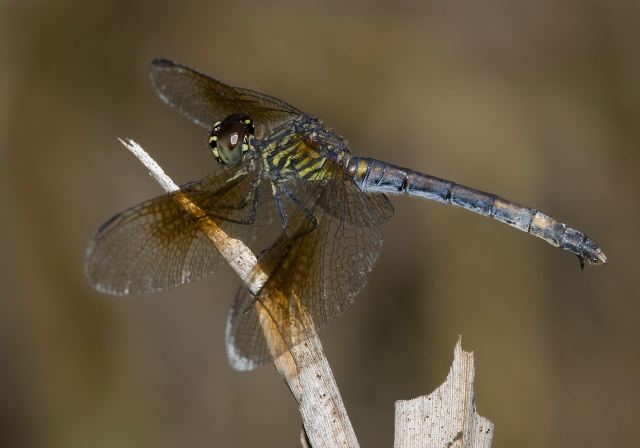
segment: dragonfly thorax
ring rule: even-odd
[[[255,134],[255,130],[252,119],[246,113],[236,113],[226,117],[223,121],[215,122],[210,130],[208,142],[213,154],[220,163],[230,166],[237,166],[243,161],[244,155],[250,148],[250,140]]]

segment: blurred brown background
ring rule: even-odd
[[[243,374],[229,369],[224,348],[224,321],[239,281],[228,268],[207,280],[153,297],[113,298],[91,290],[83,275],[84,248],[97,227],[113,213],[161,192],[140,164],[115,139],[132,136],[148,149],[178,183],[202,177],[216,164],[204,147],[204,133],[158,101],[148,84],[147,69],[152,57],[167,57],[202,70],[228,82],[273,94],[319,117],[349,139],[354,152],[402,164],[498,194],[539,209],[592,235],[609,256],[610,265],[581,272],[575,258],[536,239],[470,213],[415,199],[395,198],[396,215],[384,228],[386,243],[367,288],[350,310],[321,336],[362,446],[393,446],[393,401],[430,392],[445,379],[458,333],[477,358],[476,399],[479,412],[496,423],[495,447],[618,446],[634,444],[640,419],[640,292],[638,263],[640,103],[640,3],[632,0],[350,2],[292,1],[273,2],[31,1],[6,0],[0,3],[0,201],[0,447],[137,447],[296,446],[300,420],[293,400],[271,366]]]

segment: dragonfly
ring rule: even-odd
[[[221,263],[221,255],[202,230],[202,219],[211,220],[230,236],[249,244],[264,244],[256,267],[268,276],[259,292],[252,292],[242,284],[229,314],[226,336],[231,365],[245,371],[272,360],[274,356],[314,335],[316,331],[340,315],[362,290],[382,248],[381,226],[394,214],[388,195],[414,196],[462,208],[517,228],[577,256],[581,264],[602,265],[608,260],[596,242],[583,233],[539,211],[454,182],[372,158],[353,156],[346,141],[316,118],[272,96],[223,83],[196,70],[162,58],[151,62],[150,75],[152,86],[163,101],[206,130],[208,146],[219,167],[203,179],[183,185],[179,190],[150,199],[113,216],[101,226],[88,246],[85,271],[92,285],[101,292],[120,295],[160,292],[213,274]],[[258,302],[274,321],[286,344],[275,352],[264,336],[256,306]],[[177,198],[186,197],[202,211],[197,216],[187,212]],[[269,238],[269,229],[275,229],[275,236]],[[306,323],[303,316],[310,316],[312,324]]]

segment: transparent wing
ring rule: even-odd
[[[288,224],[277,241],[259,257],[258,268],[268,274],[268,280],[256,297],[245,287],[241,287],[229,316],[227,327],[227,349],[232,366],[240,370],[249,370],[269,360],[308,338],[342,313],[364,286],[382,246],[382,234],[378,225],[386,220],[392,211],[390,204],[379,194],[371,195],[363,193],[338,165],[329,161],[323,178],[316,181],[299,181],[291,186],[293,193],[290,206],[295,210],[290,214]],[[268,335],[277,334],[275,340],[269,336],[269,344],[264,334],[265,324],[269,328]]]
[[[240,168],[232,170],[222,169],[200,181],[185,185],[179,191],[151,199],[114,216],[101,227],[91,242],[86,255],[86,273],[91,283],[100,291],[115,294],[150,293],[167,289],[199,279],[214,272],[220,262],[220,253],[201,230],[201,218],[206,217],[211,219],[230,235],[250,242],[274,219],[273,203],[270,207],[260,199],[270,192],[260,183],[256,174]],[[183,206],[185,199],[199,207],[195,214],[188,213]]]
[[[303,113],[299,110],[276,98],[251,90],[230,86],[195,70],[165,59],[157,59],[151,62],[150,75],[152,84],[160,98],[191,120],[203,127],[208,128],[216,121],[220,121],[230,114],[241,112],[247,113],[254,121],[257,137],[261,138],[282,123]]]

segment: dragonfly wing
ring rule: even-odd
[[[220,254],[210,240],[201,230],[202,218],[211,219],[226,232],[237,238],[249,239],[272,220],[272,216],[261,211],[265,208],[260,204],[259,197],[263,188],[257,180],[257,173],[243,172],[241,168],[232,170],[221,170],[199,181],[185,185],[179,191],[151,199],[114,216],[101,227],[90,244],[86,258],[86,273],[91,283],[100,291],[115,294],[127,294],[148,293],[164,290],[202,278],[214,272],[220,262]],[[195,212],[190,213],[185,210],[185,201],[195,205]]]
[[[240,371],[248,371],[270,361],[278,354],[288,350],[286,340],[279,334],[274,334],[270,337],[265,336],[265,330],[260,322],[260,316],[267,311],[246,287],[241,287],[232,306],[228,317],[225,337],[228,357],[230,363],[233,368]],[[273,354],[267,342],[268,337],[274,347]],[[272,325],[272,321],[264,323],[277,330],[278,326]]]
[[[373,206],[369,197],[359,189],[337,164],[328,162],[325,178],[316,182],[301,181],[293,191],[294,212],[290,214],[287,226],[278,240],[260,256],[256,272],[261,270],[269,277],[257,296],[253,296],[246,287],[242,287],[230,314],[227,326],[227,344],[230,361],[234,367],[243,370],[254,368],[314,335],[316,330],[324,326],[341,314],[364,286],[382,246],[382,235],[378,223],[384,221],[383,211],[389,212],[385,206],[381,210]],[[354,209],[348,212],[346,208],[330,208],[319,205],[338,197]],[[276,337],[265,339],[265,322],[268,334]],[[344,219],[347,215],[354,219]]]
[[[160,98],[168,104],[174,107],[182,114],[202,127],[209,128],[214,122],[223,120],[226,116],[236,113],[242,112],[246,113],[253,119],[256,130],[256,135],[260,138],[269,133],[280,124],[302,114],[298,109],[276,98],[254,91],[228,85],[191,68],[181,65],[165,59],[156,59],[151,63],[150,74],[152,84]]]
[[[381,193],[363,193],[352,179],[346,176],[334,176],[337,178],[329,182],[317,205],[326,213],[337,219],[342,220],[356,227],[366,227],[377,226],[387,221],[394,213],[393,206],[385,194]]]

